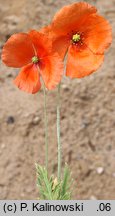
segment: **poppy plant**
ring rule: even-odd
[[[97,70],[102,63],[103,62],[105,49],[108,48],[111,43],[112,39],[111,32],[111,27],[107,20],[106,20],[101,16],[97,13],[97,9],[89,4],[84,2],[80,2],[76,3],[64,7],[55,15],[51,25],[50,25],[42,29],[41,28],[41,32],[48,34],[50,38],[52,38],[53,42],[53,46],[54,50],[58,52],[63,60],[68,50],[67,63],[66,72],[66,76],[69,76],[71,78],[81,78],[88,75]]]
[[[7,66],[17,68],[22,68],[19,74],[14,81],[15,85],[22,90],[33,94],[39,91],[41,87],[40,76],[41,76],[46,88],[50,90],[56,87],[56,85],[60,82],[63,72],[63,64],[61,60],[61,59],[57,53],[52,52],[52,43],[48,38],[47,36],[34,30],[33,30],[28,33],[21,33],[15,34],[10,37],[6,43],[3,48],[2,55],[2,60]]]

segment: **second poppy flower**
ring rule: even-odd
[[[41,87],[40,77],[42,77],[43,81],[45,84],[46,88],[50,90],[55,88],[57,84],[61,81],[61,79],[63,72],[63,64],[58,54],[53,52],[52,49],[52,43],[47,36],[34,30],[33,30],[28,33],[21,33],[15,34],[10,37],[6,43],[3,48],[2,55],[2,60],[7,66],[17,68],[23,67],[22,68],[19,74],[14,81],[15,85],[16,85],[22,90],[31,93],[35,93],[39,91]]]
[[[64,7],[55,15],[51,25],[42,29],[41,32],[48,34],[52,38],[54,50],[58,52],[63,60],[68,50],[67,64],[66,71],[66,76],[73,78],[80,78],[88,75],[97,70],[102,63],[103,62],[105,49],[108,48],[111,43],[112,39],[111,32],[111,27],[107,20],[106,20],[101,16],[97,14],[97,9],[89,4],[85,2],[78,2],[80,3],[75,3]]]

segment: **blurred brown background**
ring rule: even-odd
[[[96,5],[100,13],[109,20],[113,28],[113,43],[105,57],[104,63],[100,70],[87,78],[75,80],[71,81],[67,78],[63,80],[61,95],[62,97],[61,120],[62,137],[61,139],[63,147],[63,165],[65,161],[69,164],[75,183],[73,197],[75,199],[115,199],[115,70],[115,62],[114,58],[115,50],[115,0],[101,0],[93,1],[88,1]],[[19,90],[13,85],[12,81],[16,75],[17,71],[6,67],[0,62],[0,199],[36,199],[38,196],[38,190],[36,187],[35,163],[44,164],[44,130],[43,107],[43,92],[41,91],[35,95],[30,95]],[[5,42],[11,34],[18,32],[25,32],[31,29],[37,29],[49,23],[57,10],[63,6],[76,1],[68,0],[5,0],[0,0],[0,50]],[[48,108],[50,125],[49,130],[50,150],[49,148],[50,171],[57,172],[56,127],[55,123],[56,119],[56,91],[48,92]]]

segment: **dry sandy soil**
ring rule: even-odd
[[[75,183],[73,197],[75,199],[115,199],[115,70],[115,62],[114,58],[115,52],[115,0],[97,0],[96,4],[99,12],[109,20],[113,28],[113,44],[106,55],[103,66],[95,74],[83,79],[70,81],[68,78],[63,80],[61,95],[61,101],[62,105],[61,110],[61,139],[63,147],[63,166],[65,161],[69,164]],[[43,107],[43,91],[35,95],[30,95],[20,91],[13,85],[12,81],[16,75],[17,71],[6,67],[1,62],[0,69],[0,199],[36,199],[38,196],[38,190],[36,186],[35,162],[44,164],[44,130]],[[66,4],[74,2],[70,0],[29,0],[22,0],[18,1],[14,0],[0,0],[0,49],[12,33],[23,31],[34,28],[38,29],[45,24],[48,24],[56,11]],[[57,172],[56,131],[55,121],[56,119],[56,91],[48,92],[48,110],[49,114],[48,118],[50,123],[49,134],[50,145],[49,152],[50,171]],[[89,2],[94,4],[93,0]]]

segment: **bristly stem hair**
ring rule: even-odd
[[[58,86],[57,95],[57,135],[58,149],[58,179],[60,182],[61,178],[61,167],[62,153],[61,141],[60,136],[60,94],[61,82]]]

